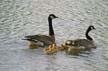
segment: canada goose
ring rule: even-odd
[[[43,49],[43,52],[46,54],[52,54],[58,51],[57,46],[56,48],[56,44],[52,44],[50,45],[49,46],[49,47]]]
[[[87,30],[85,34],[87,39],[80,39],[72,40],[68,40],[64,43],[67,45],[76,46],[80,47],[78,46],[84,46],[85,47],[85,51],[86,50],[93,48],[96,48],[96,45],[95,45],[93,40],[88,34],[90,31],[95,29],[94,26],[90,25]]]
[[[36,48],[40,46],[47,46],[51,44],[55,43],[55,37],[53,28],[52,23],[52,19],[59,18],[53,14],[51,14],[48,16],[49,28],[49,36],[45,35],[33,35],[25,36],[25,39],[22,40],[28,40],[29,41],[29,45],[28,43],[30,49],[32,49]]]

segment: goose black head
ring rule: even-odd
[[[92,25],[90,25],[88,29],[91,30],[95,30],[95,27]]]
[[[95,27],[92,25],[90,25],[87,30],[85,34],[87,39],[91,41],[93,40],[88,34],[91,30],[95,30]]]
[[[59,18],[53,14],[51,14],[50,13],[49,18],[52,19]]]

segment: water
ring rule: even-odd
[[[0,71],[108,71],[108,38],[108,30],[108,22],[108,1],[106,0],[56,0],[0,0]],[[47,16],[51,13],[52,13],[58,16],[60,18],[53,20],[53,25],[55,32],[57,45],[59,45],[65,41],[65,40],[72,39],[81,38],[85,38],[84,34],[86,30],[89,25],[94,25],[97,31],[93,31],[89,34],[94,38],[96,45],[97,43],[97,49],[93,50],[90,54],[82,54],[79,56],[67,55],[63,52],[58,52],[57,54],[51,55],[47,55],[43,54],[42,49],[42,48],[32,50],[28,49],[27,42],[22,40],[21,40],[25,35],[42,34],[48,34],[48,27]]]

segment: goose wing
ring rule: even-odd
[[[28,35],[30,36],[25,36],[25,38],[35,42],[39,42],[37,41],[42,42],[46,45],[52,44],[53,43],[53,39],[49,36],[43,35]]]
[[[75,40],[75,45],[79,46],[83,46],[89,48],[96,48],[96,47],[93,41],[92,41],[85,39],[77,39],[79,40]]]

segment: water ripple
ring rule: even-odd
[[[55,1],[49,0],[0,0],[0,69],[3,71],[28,71],[65,71],[69,70],[78,71],[107,71],[108,63],[108,47],[107,49],[108,43],[108,31],[107,33],[108,27],[107,29],[108,23],[108,17],[107,19],[108,13],[108,1],[106,0],[75,0],[63,0],[53,0]],[[84,36],[86,30],[89,25],[93,25],[97,28],[96,29],[95,31],[90,32],[90,34],[94,39],[96,43],[97,47],[98,48],[94,50],[89,53],[82,54],[78,56],[68,55],[63,52],[58,52],[57,54],[53,55],[46,55],[42,53],[42,49],[29,50],[26,42],[21,40],[25,35],[42,34],[48,34],[48,23],[47,16],[51,13],[57,14],[56,15],[61,18],[53,20],[53,25],[55,32],[57,45],[59,45],[65,41],[66,40],[70,39],[85,38],[85,34]]]

